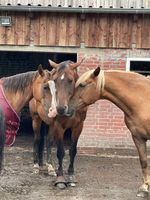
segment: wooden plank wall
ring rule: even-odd
[[[18,13],[6,13],[12,17],[12,26],[6,27],[0,26],[0,45],[25,45],[46,46],[75,47],[79,47],[81,43],[84,43],[86,47],[115,48],[132,48],[132,44],[138,48],[150,48],[150,15],[112,14],[87,14],[81,17],[81,15],[77,14],[66,13],[62,14],[50,13]],[[0,11],[0,17],[7,14]]]
[[[86,20],[85,42],[85,46],[90,47],[100,47],[119,48],[131,48],[132,44],[131,38],[132,34],[133,15],[112,15],[114,14],[107,15],[103,14],[99,14],[97,17],[93,16],[89,16],[89,20]]]

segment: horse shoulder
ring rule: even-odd
[[[130,116],[125,116],[125,123],[132,134],[133,135],[138,137],[145,138],[149,139],[150,137],[150,125],[149,127],[150,121],[150,114],[142,112],[139,112]]]
[[[33,98],[32,98],[29,103],[29,109],[31,116],[35,113],[37,113],[36,104],[36,100]]]

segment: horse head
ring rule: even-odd
[[[74,113],[74,109],[69,104],[70,99],[74,94],[75,88],[75,84],[78,78],[77,69],[82,62],[82,60],[79,62],[74,63],[74,62],[67,60],[69,61],[65,61],[58,64],[54,62],[51,60],[49,60],[49,63],[51,67],[53,67],[52,73],[53,79],[53,85],[51,82],[50,88],[51,90],[55,90],[56,93],[55,92],[56,97],[54,101],[53,100],[54,105],[56,108],[57,114],[61,116],[72,116]],[[55,89],[54,88],[55,86]],[[52,94],[52,91],[51,92]]]
[[[102,87],[104,79],[102,78],[99,79],[99,75],[101,70],[100,71],[100,67],[98,67],[94,70],[90,70],[82,74],[77,81],[75,87],[75,93],[73,97],[71,99],[71,103],[74,107],[75,109],[79,110],[85,107],[94,103],[98,98],[100,94],[100,88],[98,87]]]
[[[35,81],[33,83],[33,96],[37,101],[42,103],[44,107],[46,104],[46,102],[49,102],[51,98],[51,96],[49,90],[48,81],[51,80],[52,76],[51,72],[47,70],[44,70],[40,64],[38,67],[37,75],[36,73]],[[48,105],[47,106],[48,108]]]

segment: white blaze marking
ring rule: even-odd
[[[55,82],[51,80],[49,81],[48,82],[50,90],[52,96],[51,107],[50,109],[55,108],[56,108],[57,104],[56,97],[56,91]]]

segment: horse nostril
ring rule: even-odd
[[[64,115],[65,113],[66,107],[64,106],[57,106],[56,108],[59,115]]]

